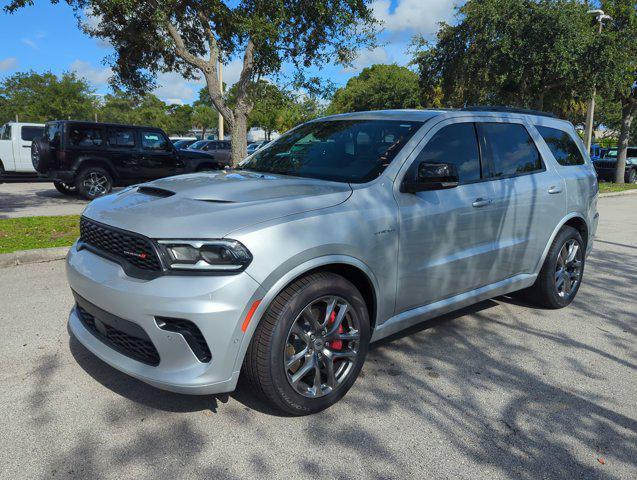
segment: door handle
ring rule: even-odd
[[[472,206],[478,208],[486,206],[492,203],[492,200],[489,199],[479,198],[472,203]]]
[[[562,188],[559,186],[552,186],[548,189],[548,193],[551,194],[557,194],[562,192]]]
[[[27,148],[31,149],[31,146],[29,145],[22,145],[23,148]]]

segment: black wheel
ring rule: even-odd
[[[96,166],[90,166],[82,169],[76,177],[75,186],[80,196],[88,200],[92,200],[101,196],[108,194],[112,189],[112,179],[109,173],[104,168]]]
[[[562,308],[570,304],[575,297],[581,284],[585,263],[585,248],[583,240],[580,234],[576,229],[566,225],[558,234],[552,244],[535,284],[525,291],[527,298],[543,307],[555,309]]]
[[[54,182],[54,186],[58,192],[59,192],[65,195],[73,195],[77,194],[77,187],[71,184],[67,184],[62,182],[55,181],[57,182]]]
[[[31,158],[34,169],[39,173],[46,173],[52,165],[53,157],[49,143],[42,137],[33,139],[31,147]]]
[[[637,182],[637,170],[634,168],[630,168],[630,169],[626,171],[625,178],[625,183],[627,183],[632,184]]]
[[[277,409],[292,415],[306,415],[320,411],[334,404],[343,397],[356,380],[364,362],[370,337],[370,321],[365,303],[357,288],[341,276],[325,272],[319,272],[299,279],[289,286],[275,298],[257,328],[245,357],[243,370],[256,392]]]

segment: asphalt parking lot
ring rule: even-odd
[[[244,384],[227,399],[183,396],[159,391],[106,366],[69,336],[65,320],[72,303],[61,261],[0,269],[0,323],[5,330],[0,345],[0,406],[3,412],[0,422],[0,478],[137,478],[160,479],[189,478],[454,478],[572,478],[637,479],[637,215],[637,195],[600,199],[601,220],[594,251],[587,263],[584,284],[571,307],[557,311],[539,310],[511,299],[498,298],[435,320],[372,347],[361,377],[343,401],[325,412],[306,418],[279,417],[254,399]]]

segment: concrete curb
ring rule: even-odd
[[[627,190],[619,192],[615,192],[603,193],[599,194],[599,198],[605,198],[619,196],[632,195],[637,194],[637,189],[633,189],[631,190]]]
[[[55,248],[50,248],[26,250],[17,251],[5,254],[0,254],[0,268],[8,267],[26,264],[35,263],[46,262],[63,259],[66,257],[70,247],[53,247]]]

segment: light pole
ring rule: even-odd
[[[590,152],[592,137],[593,124],[595,105],[596,86],[593,84],[593,90],[587,112],[585,130],[585,143],[587,152]],[[596,16],[595,18],[598,24],[598,34],[602,34],[603,24],[604,20],[613,20],[610,16],[605,14],[603,10],[598,9],[586,11],[588,14],[592,14]]]
[[[224,119],[220,111],[218,117],[218,140],[224,140]],[[223,95],[224,91],[223,87],[222,68],[222,63],[223,62],[219,61],[219,81],[221,94]]]

